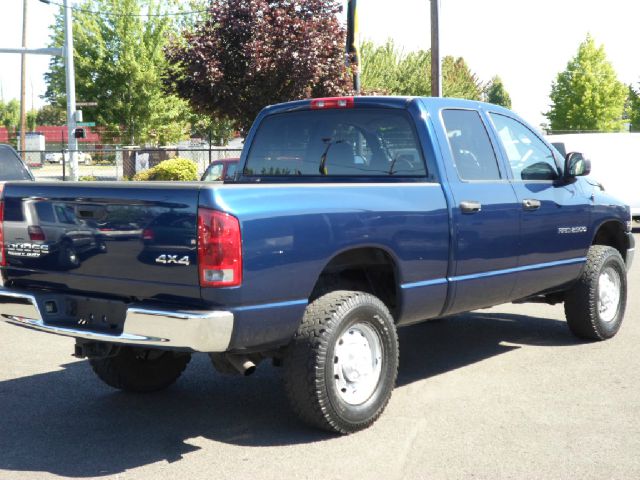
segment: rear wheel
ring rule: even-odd
[[[144,393],[165,389],[174,383],[185,369],[191,358],[190,354],[156,350],[147,350],[128,347],[121,347],[115,355],[103,358],[89,360],[91,367],[98,377],[109,386],[126,391]]]
[[[80,263],[80,260],[76,250],[70,243],[66,243],[66,242],[61,245],[58,258],[58,263],[60,267],[67,269],[78,267]]]
[[[622,323],[626,306],[627,288],[626,268],[622,258],[617,250],[609,246],[594,245],[589,249],[586,264],[579,280],[567,293],[565,301],[565,312],[568,326],[577,337],[593,340],[602,340],[613,337],[618,331]]]
[[[367,293],[352,291],[335,291],[327,294],[315,300],[308,306],[302,323],[286,352],[283,361],[286,391],[293,408],[303,421],[320,428],[334,432],[345,434],[363,429],[371,425],[381,414],[389,401],[396,381],[398,365],[398,342],[394,321],[386,306],[377,298]]]

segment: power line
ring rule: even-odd
[[[78,12],[115,17],[158,17],[181,16],[185,16],[199,14],[208,12],[208,10],[200,10],[181,12],[152,13],[140,14],[132,14],[111,12],[97,11],[77,6],[72,6],[71,9]],[[52,0],[39,0],[43,3],[63,7],[63,4]]]

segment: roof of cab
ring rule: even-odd
[[[419,100],[429,109],[456,108],[483,110],[489,110],[497,112],[501,111],[506,112],[510,111],[503,107],[496,105],[478,101],[446,97],[425,97],[403,96],[354,96],[355,106],[360,107],[406,108],[412,101]],[[266,114],[297,110],[305,110],[310,108],[312,98],[276,104],[267,107],[262,111]]]

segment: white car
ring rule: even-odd
[[[61,163],[62,159],[62,152],[51,152],[45,154],[45,161],[49,163]],[[92,162],[92,158],[90,154],[85,153],[81,152],[76,153],[78,159],[78,163],[86,164],[90,164]],[[69,153],[65,151],[64,157],[67,164],[69,160]]]

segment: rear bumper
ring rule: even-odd
[[[223,352],[228,349],[233,331],[234,317],[233,312],[223,311],[191,311],[167,310],[148,308],[142,305],[132,305],[127,308],[122,333],[114,334],[47,323],[41,313],[42,303],[35,294],[0,288],[0,319],[12,324],[49,333],[93,341],[153,348],[184,350],[198,352]]]

